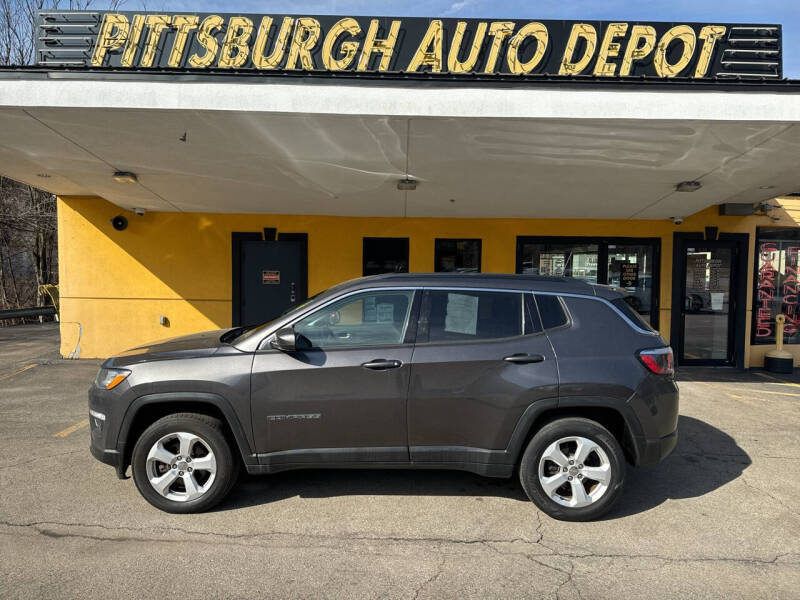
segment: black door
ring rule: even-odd
[[[240,284],[241,288],[240,300],[241,304],[240,321],[242,325],[260,324],[274,319],[286,310],[304,301],[305,275],[301,242],[294,241],[274,241],[246,240],[241,242]]]
[[[736,304],[735,286],[737,281],[737,243],[730,241],[698,241],[686,241],[680,257],[682,274],[681,281],[681,326],[678,353],[679,364],[718,365],[730,365],[734,363],[734,343]]]

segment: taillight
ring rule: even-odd
[[[649,349],[640,351],[638,355],[642,363],[652,372],[659,375],[672,375],[674,372],[674,362],[672,349],[669,347],[661,347],[663,348]]]

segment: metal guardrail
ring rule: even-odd
[[[29,317],[52,316],[56,314],[56,310],[54,306],[46,306],[42,307],[36,307],[5,310],[0,310],[0,320],[9,319],[13,319]]]

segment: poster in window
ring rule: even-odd
[[[479,297],[470,295],[453,293],[448,293],[447,311],[446,314],[444,331],[472,335],[476,335],[478,315],[478,307]]]

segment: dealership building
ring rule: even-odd
[[[155,340],[208,329],[263,322],[342,280],[391,271],[446,271],[564,275],[627,288],[632,305],[674,346],[678,363],[761,367],[766,351],[776,346],[775,316],[786,315],[786,347],[800,360],[800,310],[797,278],[800,224],[800,82],[783,79],[781,26],[766,24],[595,22],[280,15],[42,12],[35,67],[0,67],[0,173],[58,195],[61,353],[66,357],[102,357]]]

